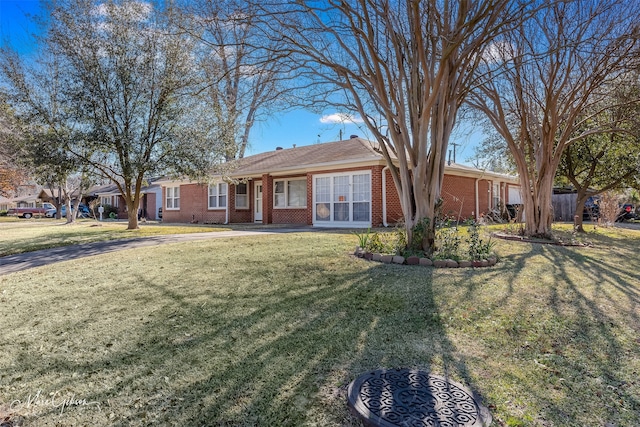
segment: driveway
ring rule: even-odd
[[[140,238],[114,240],[71,245],[7,256],[0,258],[0,275],[3,275],[49,264],[127,249],[133,249],[170,243],[174,243],[221,238],[229,238],[305,231],[300,228],[272,228],[274,229],[241,230],[165,235]]]

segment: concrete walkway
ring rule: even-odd
[[[259,230],[239,230],[215,232],[176,234],[95,242],[65,246],[0,257],[0,275],[3,275],[49,264],[128,249],[133,249],[171,243],[176,243],[221,238],[231,238],[249,236],[306,231],[300,228],[274,228]]]

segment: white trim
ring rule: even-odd
[[[165,187],[164,208],[165,210],[176,211],[180,210],[180,186],[171,186],[169,187]],[[172,202],[172,206],[170,208],[167,203],[170,198],[169,195],[169,189],[173,189],[171,198]],[[175,189],[179,190],[178,191],[177,197],[175,195]],[[175,202],[177,198],[178,203],[177,202],[178,207],[175,207]]]
[[[234,194],[235,202],[234,200],[236,210],[246,210],[250,209],[249,196],[250,195],[249,188],[249,184],[248,182],[246,183],[239,183],[234,185]],[[241,206],[238,205],[238,196],[239,194],[244,196],[245,201],[245,205]],[[245,186],[245,193],[238,193],[238,188],[241,184]]]
[[[297,209],[307,209],[307,177],[296,177],[298,178],[284,179],[273,179],[273,200],[272,205],[274,210]],[[293,181],[300,181],[304,183],[304,196],[302,200],[304,204],[297,206],[290,206],[289,203],[290,200],[289,195],[289,183]],[[276,195],[280,194],[284,196],[284,206],[276,206]],[[276,182],[284,182],[284,193],[276,193]]]
[[[253,202],[253,215],[255,223],[263,223],[264,205],[263,196],[264,192],[264,188],[262,180],[255,180],[253,188],[254,190],[252,194]],[[260,206],[261,208],[259,213],[260,217],[258,220],[257,216],[258,214],[257,210],[258,204],[258,199],[260,202]],[[257,197],[258,193],[258,186],[262,187],[260,193],[260,198]]]
[[[207,210],[218,210],[227,209],[229,202],[229,193],[228,184],[224,182],[217,182],[207,186]],[[217,205],[213,206],[211,204],[212,197],[215,198],[216,204]],[[222,197],[224,197],[225,204],[223,205],[219,202]],[[210,194],[213,187],[215,190],[215,194]],[[224,194],[221,194],[221,189],[224,188]]]
[[[319,227],[366,228],[371,226],[372,222],[372,203],[373,205],[372,172],[370,169],[362,169],[364,170],[336,173],[312,175],[312,226]],[[369,206],[369,221],[353,221],[353,204],[364,201],[353,201],[353,175],[368,175],[369,191],[369,199],[367,202]],[[345,176],[349,177],[349,200],[345,201],[349,207],[349,221],[337,221],[333,219],[335,201],[334,200],[334,178]],[[330,178],[330,186],[329,203],[331,206],[329,214],[329,220],[325,221],[321,221],[317,220],[317,206],[321,203],[328,203],[326,202],[317,202],[317,180],[323,178]]]

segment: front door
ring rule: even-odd
[[[262,222],[262,213],[263,209],[262,202],[262,181],[256,181],[254,187],[254,222]]]

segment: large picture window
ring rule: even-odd
[[[306,207],[307,189],[306,179],[297,179],[295,180],[282,180],[274,181],[274,208],[301,208]]]
[[[326,175],[314,177],[314,223],[320,225],[324,224],[337,226],[344,225],[366,225],[371,223],[371,177],[370,172],[365,173]]]
[[[245,208],[245,209],[249,207],[248,202],[248,194],[247,189],[248,187],[246,183],[240,183],[235,186],[235,205],[236,209],[241,209]]]
[[[219,183],[217,184],[213,184],[209,186],[208,195],[208,209],[226,208],[227,204],[227,183]]]
[[[166,209],[180,209],[180,187],[166,187]],[[114,206],[117,206],[117,203],[114,202]]]

